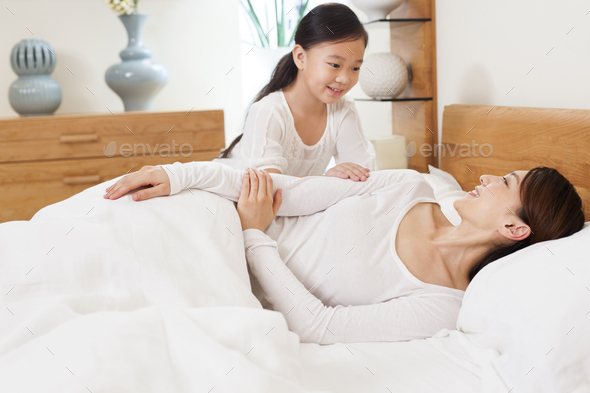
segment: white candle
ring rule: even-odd
[[[404,136],[398,135],[390,135],[386,136],[370,138],[376,152],[377,163],[379,170],[390,169],[408,169],[408,159],[404,154],[405,145],[406,140]]]

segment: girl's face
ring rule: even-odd
[[[345,94],[358,82],[359,74],[365,50],[365,43],[363,39],[336,43],[328,43],[315,46],[305,51],[300,45],[296,45],[293,51],[295,63],[299,69],[297,78],[301,78],[310,93],[321,102],[328,104],[336,103]]]

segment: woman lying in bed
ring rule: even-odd
[[[375,171],[365,183],[324,176],[299,178],[250,170],[245,171],[217,163],[197,162],[146,167],[121,179],[108,189],[105,198],[116,199],[141,186],[153,186],[133,194],[134,201],[175,194],[186,188],[196,188],[214,193],[238,203],[248,263],[272,308],[285,314],[290,329],[299,335],[302,342],[326,344],[338,342],[397,341],[428,337],[443,329],[455,329],[464,291],[475,274],[490,262],[535,243],[568,236],[580,230],[584,224],[582,201],[571,183],[556,170],[549,168],[535,168],[529,171],[515,171],[504,177],[485,175],[480,178],[481,185],[453,204],[463,222],[455,227],[446,219],[434,198],[432,189],[419,173],[413,170]]]

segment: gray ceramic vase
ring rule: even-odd
[[[62,98],[61,88],[58,82],[49,75],[55,69],[56,57],[54,50],[48,43],[40,39],[24,39],[13,47],[10,60],[12,69],[20,77],[9,86],[9,101],[13,109],[22,116],[41,116],[52,115],[60,105]]]
[[[163,65],[151,61],[152,51],[144,46],[142,40],[142,29],[148,15],[144,14],[120,15],[119,17],[128,32],[128,46],[119,53],[122,62],[112,66],[106,71],[105,78],[107,85],[120,96],[124,103],[125,111],[132,111],[151,110],[153,106],[153,100],[156,94],[165,86],[169,77],[168,71]]]

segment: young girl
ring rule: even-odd
[[[341,4],[324,4],[313,9],[302,19],[296,31],[294,50],[280,60],[273,73],[270,81],[259,93],[249,111],[243,131],[219,157],[213,160],[241,169],[252,167],[270,172],[298,176],[323,175],[333,155],[336,165],[325,174],[365,182],[370,170],[377,170],[374,146],[363,134],[353,99],[345,95],[358,81],[359,73],[368,39],[367,33],[353,11]]]

